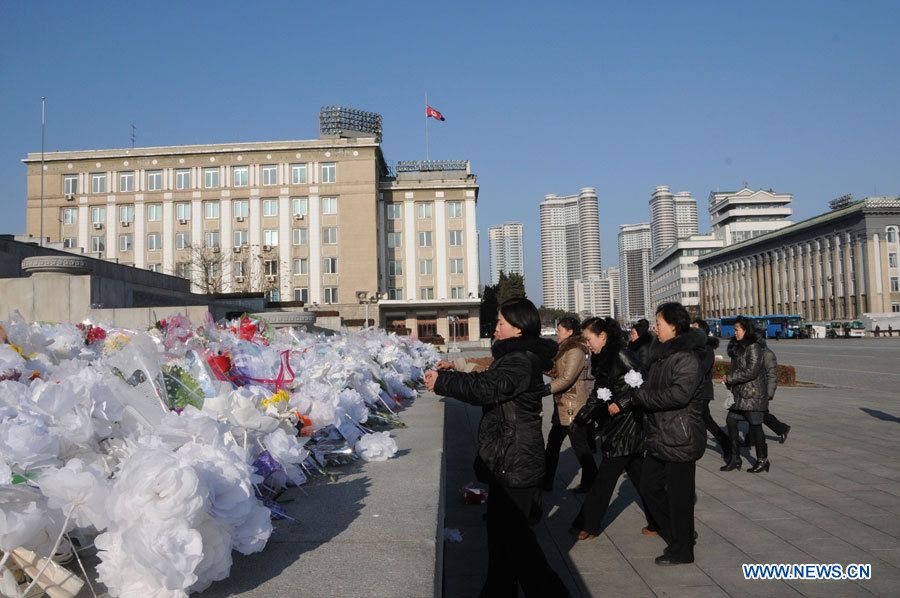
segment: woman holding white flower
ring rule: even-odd
[[[591,420],[596,421],[600,430],[602,458],[597,477],[590,489],[581,510],[572,525],[580,541],[598,536],[613,493],[620,476],[626,472],[636,490],[640,487],[640,478],[643,465],[643,433],[640,413],[628,408],[613,411],[612,399],[623,399],[641,384],[640,363],[635,355],[624,347],[624,338],[619,324],[612,318],[590,318],[582,324],[582,333],[593,354],[592,369],[595,380],[594,391],[584,408],[576,415],[575,422],[583,424]],[[657,528],[648,515],[648,523],[643,532],[653,536]]]

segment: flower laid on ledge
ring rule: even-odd
[[[183,596],[229,576],[233,551],[248,554],[263,550],[272,532],[272,519],[290,516],[274,499],[288,486],[305,484],[310,476],[355,459],[382,461],[397,455],[397,444],[387,431],[374,432],[372,427],[400,424],[395,409],[414,396],[424,370],[438,361],[432,346],[372,329],[327,337],[270,328],[264,321],[213,322],[210,317],[196,327],[183,315],[173,315],[145,331],[101,327],[89,322],[80,325],[27,323],[17,316],[4,325],[10,344],[0,344],[0,551],[7,553],[21,546],[43,556],[75,550],[69,539],[76,532],[83,546],[93,543],[99,552],[98,576],[112,595]]]

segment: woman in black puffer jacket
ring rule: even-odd
[[[599,533],[614,490],[620,476],[626,471],[635,490],[640,489],[640,476],[643,465],[643,444],[642,415],[631,408],[611,416],[609,409],[610,404],[598,396],[598,390],[608,389],[613,397],[623,397],[634,390],[624,380],[629,371],[641,372],[641,366],[634,354],[623,347],[624,339],[620,326],[613,318],[591,318],[582,323],[582,333],[592,352],[592,373],[595,379],[594,388],[586,404],[575,417],[575,422],[582,425],[590,420],[595,421],[600,429],[602,458],[597,477],[590,488],[580,512],[571,526],[581,541],[596,537]],[[644,530],[645,535],[655,535],[657,529],[647,515],[648,523]]]
[[[764,347],[760,344],[758,334],[751,320],[741,315],[735,321],[735,337],[730,341],[727,351],[731,361],[731,370],[725,379],[726,387],[732,392],[734,403],[730,408],[726,420],[732,453],[732,460],[720,469],[725,472],[741,468],[741,459],[739,450],[738,423],[745,419],[750,426],[749,435],[756,448],[757,461],[748,472],[755,473],[769,470],[770,466],[767,456],[767,447],[762,425],[768,408],[769,398],[765,362]]]
[[[656,327],[658,342],[653,345],[649,367],[642,386],[623,398],[613,398],[620,409],[639,407],[644,410],[644,443],[646,454],[641,477],[641,493],[652,517],[659,526],[659,533],[667,543],[664,553],[655,560],[658,565],[673,565],[693,562],[695,481],[696,463],[703,455],[706,445],[706,432],[702,417],[703,410],[701,361],[706,349],[705,337],[702,332],[690,327],[691,320],[687,311],[680,303],[664,303],[657,308]]]
[[[492,353],[495,361],[485,372],[471,373],[445,370],[425,372],[426,387],[437,394],[458,399],[483,408],[478,437],[478,450],[475,467],[478,479],[489,484],[487,508],[488,574],[481,596],[516,596],[520,584],[526,595],[545,596],[568,596],[568,591],[556,572],[550,567],[531,527],[540,520],[542,513],[540,485],[545,473],[545,452],[542,429],[543,372],[550,369],[558,348],[555,342],[540,338],[540,317],[534,305],[526,299],[511,299],[500,306]]]

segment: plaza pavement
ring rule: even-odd
[[[553,494],[545,495],[545,517],[536,530],[551,563],[563,577],[574,596],[684,596],[710,598],[718,596],[900,596],[900,366],[900,338],[771,342],[781,363],[798,365],[798,377],[821,387],[780,389],[770,410],[793,427],[784,446],[769,434],[769,454],[773,466],[769,473],[719,472],[723,460],[711,439],[697,470],[696,528],[699,534],[694,564],[674,567],[657,567],[652,560],[663,551],[663,540],[640,535],[643,519],[630,483],[623,476],[607,515],[605,533],[591,541],[576,543],[566,530],[580,507],[581,497],[564,489],[576,486],[577,465],[566,442]],[[445,544],[444,597],[461,598],[477,595],[485,575],[487,553],[482,507],[461,504],[458,489],[474,479],[471,468],[479,410],[451,400],[446,402],[446,526],[461,530],[463,542]],[[871,581],[744,581],[741,563],[871,563]],[[724,426],[723,387],[717,384],[712,414]],[[545,414],[553,408],[547,397]]]

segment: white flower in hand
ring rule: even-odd
[[[597,398],[605,402],[611,401],[612,397],[612,392],[607,388],[601,388],[597,390]]]
[[[641,386],[643,382],[642,374],[632,369],[624,376],[624,380],[629,386],[633,388],[637,388]]]

